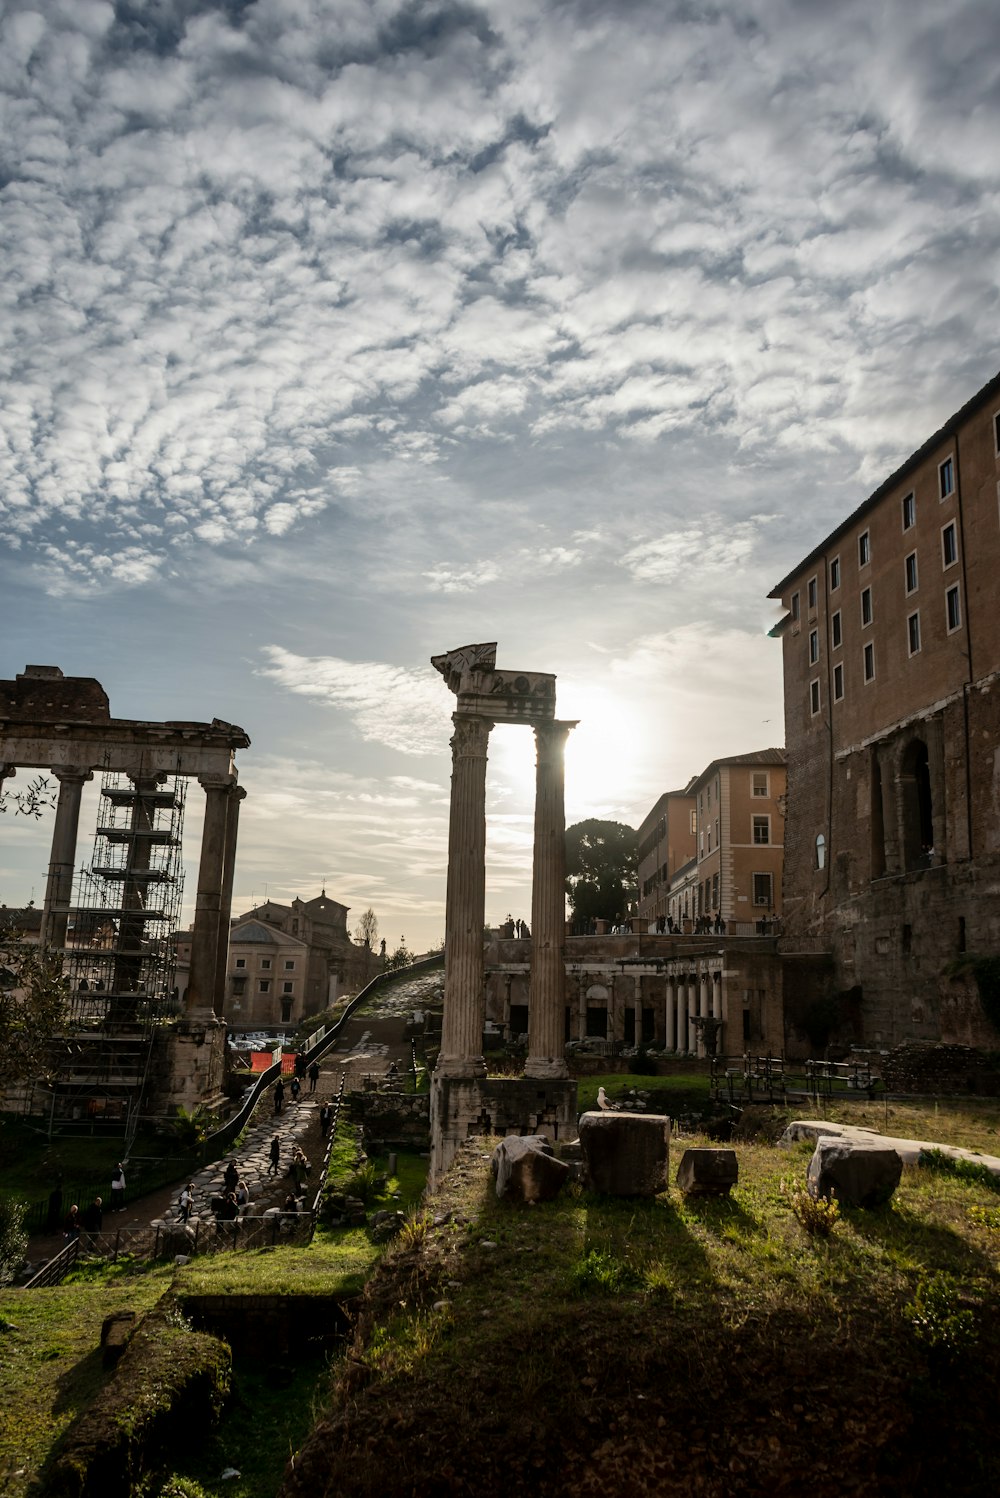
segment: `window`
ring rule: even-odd
[[[867,684],[874,679],[875,673],[874,646],[873,642],[867,642],[864,647],[863,653],[864,675],[864,679]]]
[[[817,605],[817,579],[815,576],[809,580],[807,587],[807,595],[808,607],[810,611],[815,612]]]
[[[863,567],[869,564],[871,559],[870,540],[870,534],[867,530],[858,537],[858,543],[859,567]]]
[[[833,692],[835,701],[841,701],[844,696],[844,669],[842,664],[838,664],[834,666],[833,677]]]
[[[905,588],[907,595],[911,594],[918,588],[917,553],[913,552],[906,556],[904,565],[905,569]]]
[[[826,855],[826,842],[824,834],[821,833],[816,836],[815,845],[816,868],[821,870],[825,867]]]
[[[284,960],[284,971],[293,971],[295,967],[295,963],[294,958],[290,960]]]
[[[242,977],[234,977],[232,981],[232,991],[234,996],[241,996],[245,994],[247,980],[245,976]]]
[[[294,983],[290,981],[283,982],[282,991],[285,994],[292,994],[294,991]]]
[[[817,664],[819,657],[818,631],[813,629],[809,635],[809,664]]]
[[[1000,412],[996,412],[993,417],[993,427],[994,435],[995,453],[1000,457]]]
[[[910,656],[919,652],[921,647],[920,640],[920,628],[919,611],[910,615],[907,620],[908,650]]]
[[[820,712],[820,684],[818,680],[813,680],[810,684],[810,713],[814,716]]]
[[[284,1025],[291,1021],[292,1009],[292,999],[283,999],[281,1006],[281,1020]]]
[[[753,815],[752,820],[753,844],[758,845],[765,845],[770,843],[770,815],[763,815]]]
[[[942,548],[943,568],[947,569],[957,561],[957,538],[955,522],[951,522],[942,529]]]
[[[246,958],[237,958],[235,961],[235,965],[236,969],[246,969]]]
[[[271,958],[262,958],[260,962],[260,966],[262,970],[269,970],[271,967]]]
[[[959,587],[955,585],[947,590],[946,597],[946,607],[947,629],[950,634],[961,627],[961,611],[959,591]]]
[[[831,621],[831,626],[832,648],[837,650],[842,644],[842,618],[841,613],[838,609],[834,614]]]
[[[270,988],[270,980],[259,980],[259,992],[263,994],[268,993]]]
[[[915,523],[915,494],[912,492],[903,497],[902,504],[902,527],[904,531],[911,529]]]
[[[768,772],[764,771],[754,771],[752,774],[752,795],[755,797],[767,797],[769,793],[769,779]]]
[[[797,591],[791,595],[790,606],[790,613],[793,621],[798,621],[800,614],[800,593]]]
[[[717,873],[712,876],[712,905],[718,910],[719,903],[720,875]]]
[[[771,908],[773,901],[772,897],[773,887],[773,876],[769,873],[753,873],[753,902],[755,906]]]
[[[831,591],[838,589],[841,581],[840,566],[840,559],[839,556],[830,561],[830,587]]]
[[[951,495],[954,491],[954,459],[949,456],[939,466],[939,491],[940,499],[943,500]]]
[[[861,616],[863,628],[872,625],[873,614],[872,591],[870,587],[866,587],[861,594]]]

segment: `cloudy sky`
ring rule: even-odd
[[[779,654],[767,590],[885,475],[1000,368],[1000,13],[994,0],[452,0],[0,0],[0,676],[37,661],[102,680],[118,717],[230,719],[249,731],[236,903],[328,891],[358,913],[371,903],[390,942],[420,947],[442,935],[451,699],[428,657],[471,641],[498,640],[498,664],[557,673],[559,715],[581,719],[568,750],[568,814],[641,819],[656,797],[721,755],[783,742]],[[506,729],[491,742],[488,917],[529,913],[532,736]],[[47,832],[7,815],[0,822],[0,900],[42,896]]]

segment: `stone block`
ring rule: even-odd
[[[125,1311],[108,1316],[102,1324],[100,1342],[103,1366],[107,1368],[114,1367],[117,1363],[125,1349],[137,1323],[136,1313]]]
[[[735,1150],[723,1148],[690,1148],[684,1151],[677,1173],[677,1186],[685,1195],[698,1196],[728,1196],[732,1186],[738,1182],[738,1162]]]
[[[834,1196],[842,1205],[867,1208],[882,1205],[890,1200],[901,1178],[903,1160],[893,1147],[822,1135],[818,1140],[808,1168],[807,1187],[813,1198]]]
[[[498,1198],[505,1197],[515,1202],[532,1203],[554,1199],[570,1175],[570,1166],[555,1157],[551,1143],[545,1136],[533,1135],[524,1137],[512,1136],[501,1141],[494,1150],[491,1163]]]
[[[669,1159],[670,1119],[663,1115],[620,1112],[589,1112],[581,1115],[579,1122],[579,1139],[584,1158],[588,1183],[593,1190],[616,1196],[652,1197],[666,1190]]]

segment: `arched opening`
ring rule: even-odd
[[[933,842],[933,814],[928,751],[925,742],[916,738],[907,747],[902,758],[899,780],[903,815],[903,866],[908,871],[927,867],[937,860]]]

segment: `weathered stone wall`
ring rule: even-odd
[[[362,1125],[365,1148],[370,1149],[373,1144],[394,1145],[404,1148],[427,1148],[430,1123],[430,1094],[407,1094],[396,1092],[355,1091],[345,1095],[349,1116]]]
[[[882,1074],[886,1089],[891,1092],[938,1094],[956,1093],[989,1096],[1000,1095],[1000,1065],[995,1056],[985,1055],[982,1050],[958,1044],[909,1043],[898,1047],[882,1060]]]
[[[225,1025],[215,1019],[188,1019],[157,1031],[144,1111],[156,1116],[171,1116],[181,1107],[189,1111],[216,1101],[223,1092],[225,1077]]]

